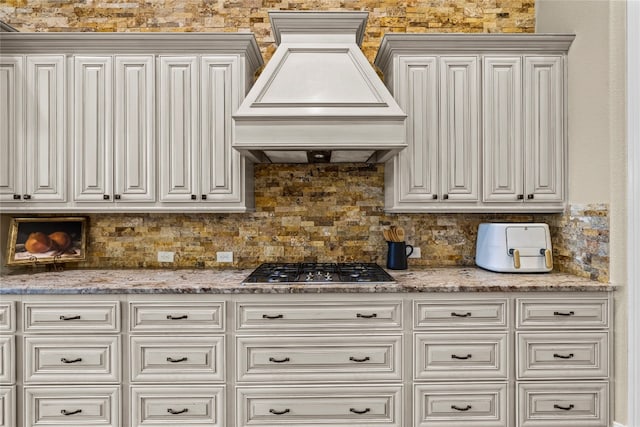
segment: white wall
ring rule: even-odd
[[[618,0],[536,0],[536,32],[567,32],[577,34],[569,53],[569,202],[574,204],[593,203],[609,203],[610,213],[610,281],[620,287],[615,293],[615,304],[614,417],[617,422],[627,424],[627,346],[626,227],[626,120],[625,116],[626,68],[626,2]]]

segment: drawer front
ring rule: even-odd
[[[563,328],[607,328],[609,321],[609,308],[608,299],[604,298],[586,299],[545,299],[523,298],[516,301],[517,320],[517,327],[526,328],[533,328],[537,327],[558,329]]]
[[[367,335],[295,336],[270,336],[237,337],[237,352],[238,356],[237,381],[266,381],[270,382],[293,381],[301,381],[310,382],[380,380],[401,380],[401,361],[402,335]]]
[[[414,341],[414,352],[415,356],[414,379],[419,380],[455,380],[478,379],[506,379],[508,371],[507,360],[507,348],[508,338],[506,333],[478,333],[474,334],[462,333],[416,333]]]
[[[508,305],[506,299],[492,299],[491,301],[471,300],[414,301],[414,328],[424,328],[484,328],[488,327],[507,328],[507,309]]]
[[[15,383],[15,344],[13,336],[0,336],[0,384],[11,384]]]
[[[130,330],[134,332],[157,331],[161,332],[168,331],[224,331],[224,302],[191,302],[179,303],[131,302],[130,307]]]
[[[517,373],[519,379],[564,379],[583,378],[588,379],[607,378],[609,374],[608,351],[608,332],[575,332],[562,333],[527,333],[521,332],[517,334],[518,345],[517,362]]]
[[[609,427],[608,403],[608,382],[589,382],[563,383],[518,383],[518,406],[517,415],[520,427]]]
[[[183,387],[179,386],[147,387],[131,387],[132,406],[131,411],[131,427],[161,427],[181,425],[209,427],[225,427],[224,413],[225,405],[225,386],[193,386]]]
[[[488,384],[424,384],[416,385],[414,391],[414,427],[459,427],[463,425],[471,427],[508,427],[508,414],[507,383]]]
[[[10,301],[0,301],[0,333],[8,333],[15,332],[16,323],[15,320],[15,306],[14,302]]]
[[[115,386],[107,387],[89,387],[53,386],[51,387],[25,387],[24,412],[25,427],[42,426],[103,426],[116,427],[120,426],[120,403],[119,388]]]
[[[16,386],[2,386],[0,389],[0,427],[14,427],[16,424]]]
[[[268,329],[273,330],[283,329],[304,330],[347,329],[359,329],[363,328],[378,329],[400,329],[402,325],[402,303],[399,301],[382,303],[374,302],[351,303],[329,302],[278,304],[245,303],[239,302],[236,308],[238,329],[243,330],[253,329],[258,330]]]
[[[131,381],[138,382],[197,382],[224,381],[224,336],[172,336],[168,337],[132,336],[130,349],[132,355],[131,368]]]
[[[370,427],[381,426],[402,426],[401,411],[401,386],[354,387],[327,386],[323,387],[293,387],[237,388],[237,426],[258,426],[281,427],[289,425],[302,426],[318,426],[351,427],[358,425]]]
[[[24,323],[24,329],[26,333],[44,333],[48,332],[57,333],[115,333],[120,331],[120,314],[118,302],[100,302],[92,303],[88,302],[78,303],[46,303],[26,302],[23,307]]]
[[[120,350],[120,336],[77,336],[28,336],[24,338],[24,352],[25,356],[24,371],[24,383],[31,383],[49,382],[54,383],[78,383],[119,382],[121,377]]]

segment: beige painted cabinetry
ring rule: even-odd
[[[179,295],[97,295],[5,296],[0,304],[0,426],[120,426],[124,427],[195,426],[365,426],[574,427],[610,427],[611,297],[605,292],[478,292],[436,293]]]
[[[253,208],[252,164],[231,148],[231,116],[252,84],[253,73],[263,62],[252,34],[82,34],[2,33],[3,54],[0,58],[0,88],[7,96],[0,106],[0,117],[7,126],[0,131],[0,197],[2,213],[36,212],[191,211],[244,212]]]
[[[385,164],[385,210],[392,212],[474,211],[560,211],[564,208],[566,180],[566,57],[573,35],[471,35],[387,34],[383,41],[375,63],[383,70],[387,85],[400,105],[408,115],[406,125],[408,147]]]

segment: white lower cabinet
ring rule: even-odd
[[[401,412],[401,386],[376,386],[363,385],[359,386],[315,386],[299,387],[291,386],[269,387],[238,387],[236,401],[237,411],[237,426],[264,426],[275,427],[301,425],[299,426],[322,426],[351,427],[356,425],[371,426],[403,426]]]
[[[16,425],[16,389],[16,385],[6,386],[2,386],[0,386],[0,427],[12,427]]]

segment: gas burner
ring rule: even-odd
[[[282,284],[293,283],[326,284],[331,283],[335,284],[346,283],[386,283],[396,281],[385,270],[375,263],[263,263],[247,277],[243,283],[248,284],[273,283]]]

